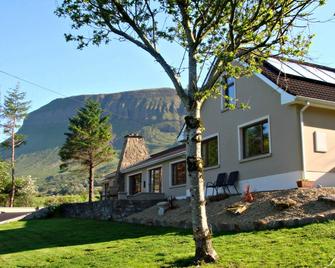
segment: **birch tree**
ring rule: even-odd
[[[15,149],[24,143],[24,135],[16,133],[22,122],[25,117],[27,116],[28,110],[30,106],[30,102],[25,100],[26,93],[19,90],[19,84],[14,88],[9,90],[4,100],[3,111],[4,122],[3,126],[5,134],[10,137],[2,144],[6,147],[11,149],[11,156],[10,160],[11,166],[11,189],[9,199],[9,206],[12,207],[14,206],[14,201],[16,189],[15,176]]]
[[[193,233],[196,247],[194,260],[210,262],[217,260],[218,256],[212,245],[211,232],[207,222],[205,203],[203,167],[201,156],[201,146],[202,132],[200,110],[206,98],[217,94],[223,77],[240,77],[250,75],[259,70],[264,60],[271,56],[294,57],[302,57],[308,49],[312,36],[305,32],[307,24],[315,8],[325,3],[321,0],[157,0],[64,0],[56,11],[56,15],[70,18],[74,32],[65,35],[67,41],[76,41],[80,50],[90,44],[96,45],[107,44],[115,40],[129,42],[148,53],[164,70],[170,79],[187,110],[186,122],[186,144],[188,179],[191,184],[191,198]],[[185,52],[177,66],[173,66],[166,55],[160,50],[161,44],[181,47]],[[224,81],[222,86],[226,88]]]

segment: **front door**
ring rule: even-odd
[[[161,193],[162,189],[161,183],[162,181],[162,169],[163,168],[159,167],[157,168],[156,168],[149,170],[149,190],[150,192]]]
[[[140,173],[138,174],[134,174],[136,175],[129,176],[129,194],[132,195],[137,194],[135,193],[141,192],[141,188],[142,174]]]

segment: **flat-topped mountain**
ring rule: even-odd
[[[110,114],[113,131],[113,146],[116,150],[120,150],[123,142],[123,136],[129,133],[136,133],[140,134],[144,137],[148,147],[151,152],[161,150],[175,143],[178,134],[182,125],[185,111],[179,98],[173,89],[167,88],[161,88],[157,89],[148,89],[108,94],[84,95],[56,99],[44,106],[30,113],[23,123],[19,132],[27,136],[27,143],[22,147],[17,149],[17,173],[20,175],[31,175],[40,179],[52,176],[56,176],[58,171],[59,159],[57,155],[59,147],[64,143],[65,137],[63,133],[67,131],[68,119],[74,115],[80,107],[84,105],[86,99],[91,98],[100,102],[105,112]],[[108,171],[106,168],[103,173]]]

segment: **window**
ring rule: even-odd
[[[268,119],[266,119],[256,123],[246,126],[242,128],[243,155],[243,158],[248,158],[252,157],[266,154],[270,153],[269,134],[269,123]]]
[[[202,158],[204,163],[204,167],[210,167],[218,165],[218,137],[216,136],[202,141]]]
[[[129,194],[132,195],[137,194],[135,193],[141,192],[141,186],[142,174],[140,173],[138,174],[134,174],[136,175],[129,176]]]
[[[232,77],[228,78],[227,78],[225,82],[222,84],[227,86],[226,90],[224,86],[223,85],[221,94],[222,94],[221,101],[221,111],[225,111],[225,110],[229,109],[229,105],[233,105],[236,104],[236,93],[235,78]]]
[[[157,168],[149,170],[149,191],[152,192],[160,193],[161,191],[161,186],[162,174],[162,170],[160,166],[159,168]]]
[[[186,184],[186,162],[184,161],[180,161],[182,162],[174,163],[171,165],[172,179],[172,183],[171,181],[172,186]]]
[[[107,198],[109,187],[109,183],[105,183],[104,186],[104,194],[105,198]]]

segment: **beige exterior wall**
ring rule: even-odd
[[[307,172],[322,173],[335,173],[335,111],[321,108],[309,107],[304,113],[304,137],[306,169]],[[323,141],[327,147],[325,152],[317,152],[315,146],[316,146],[314,138],[315,132],[322,133],[325,135]],[[309,179],[307,175],[305,179]]]
[[[221,112],[220,98],[212,99],[207,100],[202,109],[202,118],[205,127],[204,138],[215,133],[219,134],[219,167],[211,169],[205,170],[206,181],[214,181],[219,172],[230,172],[236,170],[240,171],[240,177],[241,181],[250,179],[271,177],[275,180],[281,180],[279,174],[289,173],[295,183],[296,176],[300,177],[302,166],[300,138],[299,110],[296,106],[290,105],[282,105],[281,102],[280,94],[265,83],[258,77],[254,76],[249,78],[243,78],[236,81],[236,93],[238,101],[250,104],[251,109],[245,111],[239,110]],[[270,121],[270,134],[271,152],[267,157],[248,161],[240,161],[239,156],[239,134],[238,126],[263,117],[268,117]],[[273,181],[276,186],[281,184],[277,181]],[[260,188],[255,190],[261,190],[261,186]]]
[[[203,140],[217,135],[219,145],[218,156],[219,162],[217,166],[205,169],[206,182],[215,181],[218,173],[238,170],[240,174],[240,190],[243,190],[245,184],[251,184],[253,191],[292,188],[296,187],[296,181],[302,177],[302,160],[300,122],[299,115],[302,105],[281,104],[281,94],[257,76],[243,78],[236,81],[236,96],[239,101],[249,104],[250,110],[221,111],[221,98],[208,99],[203,106],[201,114],[205,130]],[[313,107],[309,107],[304,113],[304,141],[306,168],[306,179],[315,180],[318,184],[335,186],[335,110],[322,109]],[[242,144],[239,133],[241,126],[267,117],[270,125],[270,153],[264,157],[249,159],[241,159]],[[139,169],[125,173],[125,190],[129,192],[129,176],[142,172],[142,191],[147,193],[149,182],[149,170],[158,166],[162,167],[162,191],[167,196],[185,197],[188,193],[189,184],[178,186],[171,186],[171,164],[186,159],[182,155]],[[326,139],[327,152],[315,152],[314,132],[320,132]],[[147,183],[143,188],[143,181]]]
[[[141,192],[149,192],[149,170],[154,168],[161,167],[162,169],[162,191],[166,196],[185,197],[186,193],[187,184],[183,185],[173,186],[171,184],[171,163],[175,163],[186,159],[184,158],[186,157],[180,156],[167,160],[142,168],[134,170],[125,174],[125,186],[126,192],[129,192],[129,176],[134,175],[140,173],[142,174],[142,179]],[[145,182],[146,187],[142,187],[144,186],[143,182]]]

